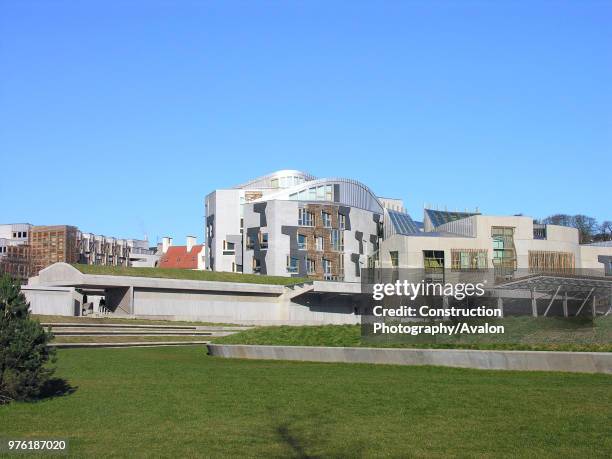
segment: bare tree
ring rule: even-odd
[[[604,241],[611,241],[612,239],[612,221],[608,220],[601,222],[600,229],[600,231],[602,235]]]
[[[591,243],[598,227],[597,221],[595,218],[580,214],[573,217],[573,226],[578,229],[580,237],[580,244]]]

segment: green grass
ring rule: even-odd
[[[511,317],[502,320],[506,328],[506,335],[463,335],[459,338],[445,335],[438,335],[435,342],[409,336],[394,337],[390,339],[386,336],[369,339],[361,339],[361,325],[291,326],[258,327],[214,340],[220,344],[242,344],[265,345],[368,347],[446,348],[482,349],[538,350],[612,352],[612,317],[597,319],[595,327],[580,327],[569,321],[558,319],[519,317]]]
[[[95,265],[74,264],[73,266],[84,274],[99,275],[108,275],[163,278],[208,281],[231,282],[261,284],[284,285],[291,285],[310,281],[305,278],[298,278],[236,273],[180,269],[160,268],[130,267],[126,267]]]
[[[37,315],[33,314],[32,317],[42,323],[63,323],[86,324],[119,324],[142,325],[157,325],[180,326],[188,325],[203,326],[226,326],[230,327],[239,325],[234,324],[191,321],[170,321],[158,320],[138,319],[128,318],[106,317],[86,317],[68,316],[46,315]]]
[[[606,457],[612,456],[612,376],[599,374],[484,371],[448,368],[242,360],[208,357],[201,346],[174,348],[88,349],[59,350],[57,375],[68,379],[76,389],[75,393],[35,403],[16,403],[0,407],[1,438],[69,439],[69,455],[76,457],[361,457],[385,456],[402,457]]]

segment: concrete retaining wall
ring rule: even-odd
[[[408,365],[430,365],[481,369],[579,372],[612,374],[612,353],[577,352],[518,351],[467,350],[449,349],[395,349],[373,348],[323,347],[292,346],[224,345],[208,344],[209,355],[230,358],[309,361],[324,362],[359,363]]]
[[[21,290],[25,296],[30,305],[30,311],[34,314],[70,316],[76,316],[80,315],[82,296],[73,289],[75,288],[67,287],[22,286]]]

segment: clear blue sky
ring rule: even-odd
[[[0,0],[0,222],[77,225],[81,230],[122,237],[141,237],[146,232],[152,242],[168,233],[180,242],[187,233],[203,236],[203,198],[207,193],[277,169],[300,168],[318,176],[347,176],[367,183],[378,195],[403,198],[410,213],[420,221],[424,202],[455,208],[477,207],[490,214],[522,213],[539,217],[558,212],[588,214],[602,220],[612,218],[610,185],[612,170],[612,2],[458,1],[274,1],[52,1]]]

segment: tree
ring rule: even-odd
[[[30,316],[28,304],[18,284],[7,275],[0,277],[0,402],[7,402],[13,400],[30,400],[38,397],[54,370],[45,365],[54,358],[54,352],[47,346],[52,337],[51,332],[46,332],[40,324]]]
[[[573,218],[573,226],[578,229],[580,237],[580,243],[583,244],[592,242],[598,226],[597,221],[595,218],[584,215],[575,215]]]
[[[556,214],[543,219],[542,222],[543,224],[547,224],[564,226],[573,227],[573,217],[569,215],[565,214]]]
[[[601,222],[600,229],[600,231],[604,241],[612,241],[612,221],[608,220]]]

